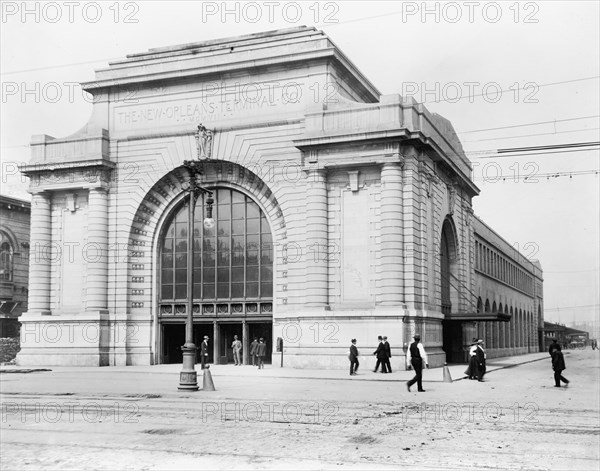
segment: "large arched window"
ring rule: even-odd
[[[7,235],[4,232],[0,231],[0,281],[7,281],[9,282],[13,280],[13,256],[14,250],[11,242]]]
[[[195,301],[252,301],[273,299],[273,249],[271,231],[265,215],[254,201],[241,192],[227,188],[220,188],[213,191],[215,202],[213,213],[215,220],[215,226],[209,230],[203,227],[204,212],[203,199],[199,198],[195,209],[194,224],[194,284],[193,293]],[[184,201],[169,218],[160,245],[160,301],[182,301],[187,299],[187,244],[188,212]]]

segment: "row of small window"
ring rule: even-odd
[[[533,293],[533,278],[517,267],[495,251],[476,241],[475,243],[476,251],[476,269],[488,275],[496,278],[516,288],[529,293]]]
[[[259,299],[272,298],[273,292],[273,284],[270,282],[252,283],[249,282],[245,283],[207,283],[194,284],[194,300],[212,300],[217,299],[221,300],[234,299]],[[172,285],[163,284],[161,287],[161,300],[183,300],[187,299],[187,284],[178,284]]]
[[[200,253],[194,253],[194,267],[220,268],[249,266],[258,265],[272,265],[273,261],[272,253],[265,251],[260,251],[236,252],[220,251],[216,252],[207,252]],[[161,268],[187,268],[187,252],[182,252],[174,254],[162,254],[161,259]]]
[[[249,234],[270,233],[270,228],[265,218],[253,218],[234,220],[233,221],[220,219],[222,217],[213,215],[216,222],[216,227],[208,229],[202,226],[203,220],[195,220],[194,233],[195,237],[200,236],[200,228],[202,228],[202,233],[204,237],[214,237],[215,234],[219,236],[238,235],[246,233]],[[178,220],[170,225],[166,233],[166,237],[173,238],[187,238],[188,227],[187,219],[180,222]]]
[[[254,251],[260,250],[269,252],[273,249],[273,245],[270,234],[264,234],[262,235],[249,235],[227,236],[215,238],[194,238],[194,251],[197,253],[202,252],[227,251],[231,250],[235,252]],[[165,238],[162,245],[162,253],[187,252],[188,247],[188,243],[187,239],[175,238]]]
[[[243,282],[272,281],[273,275],[272,267],[262,266],[248,266],[244,267],[220,268],[212,268],[194,269],[194,280],[199,283],[202,282],[216,283],[229,282]],[[161,273],[161,284],[183,283],[187,283],[187,269],[180,269],[162,268]]]

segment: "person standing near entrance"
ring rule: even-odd
[[[349,353],[350,367],[350,375],[356,375],[357,370],[359,366],[359,363],[358,358],[359,354],[358,350],[356,346],[356,339],[352,339]]]
[[[259,343],[257,338],[255,337],[253,341],[250,346],[250,352],[249,352],[252,359],[252,365],[255,366],[257,365],[257,347]]]
[[[234,335],[234,340],[232,343],[233,355],[235,366],[242,365],[241,353],[242,349],[242,342],[239,340],[237,335]]]
[[[263,338],[260,338],[258,344],[256,348],[256,355],[258,359],[258,369],[264,369],[264,358],[266,355],[266,345],[264,342]]]
[[[201,369],[205,369],[205,366],[208,362],[208,342],[209,338],[208,336],[204,336],[204,340],[201,344],[200,351],[201,349],[200,355],[201,353]]]
[[[410,393],[410,388],[416,381],[419,392],[425,392],[422,386],[422,376],[423,364],[425,364],[427,368],[429,368],[427,355],[423,346],[420,342],[420,334],[413,335],[414,342],[409,347],[407,351],[407,365],[408,369],[414,368],[416,376],[405,384]]]

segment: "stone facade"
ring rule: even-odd
[[[183,160],[199,159],[203,187],[240,199],[247,209],[256,205],[270,228],[261,237],[269,239],[272,258],[261,248],[267,274],[272,267],[272,293],[249,297],[194,295],[195,337],[211,334],[212,361],[226,362],[232,333],[242,334],[246,361],[250,336],[264,336],[274,356],[278,337],[282,339],[285,366],[346,367],[349,340],[356,337],[364,355],[376,347],[377,335],[387,335],[394,349],[393,367],[404,368],[404,350],[415,332],[421,333],[434,367],[446,361],[444,333],[446,319],[454,313],[477,319],[475,240],[472,198],[480,192],[473,182],[470,164],[450,123],[419,104],[396,95],[383,96],[321,31],[303,27],[293,29],[159,49],[126,57],[97,72],[95,82],[83,85],[95,97],[92,118],[80,131],[64,139],[34,135],[31,163],[21,170],[32,178],[32,243],[42,251],[30,268],[30,306],[22,321],[32,332],[51,328],[61,333],[58,341],[43,335],[25,340],[17,361],[21,364],[125,365],[161,363],[174,354],[186,313],[185,298],[161,292],[171,266],[176,276],[180,268],[167,251],[165,239],[183,206],[189,177]],[[231,254],[216,248],[215,256],[228,262],[227,283],[234,283],[233,235],[220,236],[214,242],[232,248]],[[253,247],[244,247],[246,292],[252,283],[248,265]],[[197,228],[203,258],[211,241]],[[217,214],[226,214],[228,202],[216,200]],[[201,122],[212,133],[209,139],[197,129]],[[234,232],[233,214],[222,218]],[[243,239],[252,239],[247,223]]]

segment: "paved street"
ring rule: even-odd
[[[569,388],[554,388],[549,356],[544,353],[491,360],[485,383],[460,379],[466,365],[450,366],[454,383],[443,382],[442,368],[424,371],[426,393],[407,392],[404,382],[413,375],[406,371],[384,375],[359,370],[360,376],[350,377],[346,371],[298,370],[268,366],[262,371],[251,367],[218,366],[212,368],[216,392],[177,392],[179,366],[83,368],[52,368],[51,372],[1,373],[2,422],[2,469],[282,469],[396,469],[406,466],[416,469],[599,469],[599,394],[600,352],[588,349],[565,353]]]

